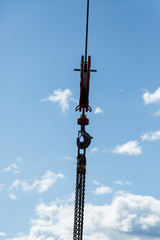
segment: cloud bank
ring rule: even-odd
[[[122,192],[124,193],[117,193],[114,198],[111,204],[100,205],[87,204],[85,207],[84,236],[83,240],[95,240],[99,239],[104,240],[117,240],[121,239],[126,240],[159,240],[160,232],[160,202],[152,197],[131,194]],[[38,217],[35,219],[31,219],[30,222],[31,227],[28,236],[20,233],[14,238],[8,238],[5,240],[65,240],[72,239],[73,223],[73,206],[67,202],[65,204],[53,202],[48,205],[42,202],[37,205],[35,211]]]

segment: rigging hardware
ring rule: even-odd
[[[92,109],[89,105],[89,94],[90,76],[90,72],[96,72],[97,70],[90,69],[91,65],[91,55],[90,57],[89,55],[87,60],[88,42],[88,33],[89,11],[89,0],[87,0],[87,9],[86,30],[85,53],[85,59],[83,55],[82,57],[81,55],[81,68],[79,69],[74,69],[74,71],[80,71],[80,79],[81,77],[80,86],[80,95],[79,104],[76,108],[75,110],[78,111],[82,112],[81,117],[77,119],[77,124],[81,126],[81,130],[78,131],[77,145],[78,149],[77,164],[76,183],[75,198],[74,223],[73,236],[73,240],[82,240],[83,236],[83,226],[84,210],[85,192],[85,188],[86,166],[86,149],[90,146],[92,137],[85,131],[85,126],[89,124],[89,120],[86,116],[86,112],[90,111],[91,113]],[[81,136],[83,139],[83,141],[81,141]]]

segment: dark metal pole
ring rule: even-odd
[[[86,26],[86,38],[85,51],[85,65],[87,62],[87,55],[88,41],[88,29],[89,15],[89,0],[87,0],[87,13]]]

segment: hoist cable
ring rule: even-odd
[[[87,62],[87,56],[88,42],[88,30],[89,16],[89,0],[87,2],[87,13],[86,26],[86,37],[85,50],[85,65]]]

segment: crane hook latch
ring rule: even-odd
[[[91,142],[91,138],[92,139],[94,138],[92,137],[86,132],[81,130],[82,131],[78,131],[77,146],[79,147],[77,148],[84,149],[88,148]],[[83,138],[83,142],[80,141],[81,135]]]

